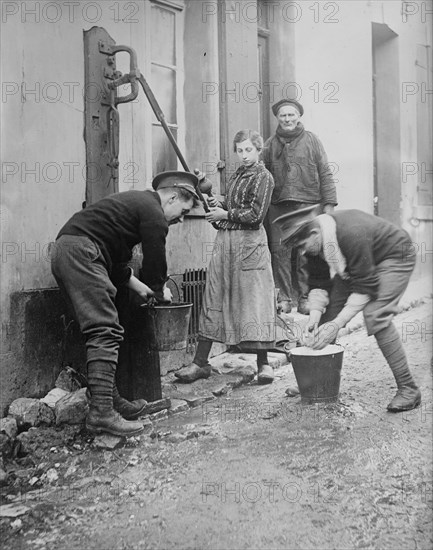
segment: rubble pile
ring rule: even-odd
[[[72,435],[80,431],[88,411],[89,404],[86,396],[85,379],[71,367],[66,367],[59,375],[55,383],[55,387],[43,398],[18,398],[10,404],[7,416],[0,419],[0,484],[4,485],[8,479],[5,462],[12,460],[19,464],[34,466],[32,460],[28,455],[32,454],[40,444],[36,435],[36,431],[49,427],[57,427],[67,425],[75,427]],[[29,473],[28,467],[21,470],[13,469],[15,477],[19,474]],[[69,432],[62,435],[70,435]]]
[[[42,398],[18,398],[10,404],[7,417],[0,418],[0,485],[13,489],[27,491],[33,489],[32,480],[36,483],[49,480],[56,472],[47,458],[61,448],[63,452],[72,454],[90,449],[100,451],[113,451],[125,445],[125,438],[103,434],[92,436],[85,430],[84,423],[89,407],[85,378],[71,367],[66,367],[59,375],[53,388]],[[140,420],[144,426],[144,434],[152,439],[158,437],[173,443],[189,439],[183,434],[161,433],[154,424],[171,416],[197,409],[220,397],[227,397],[235,388],[252,383],[257,373],[254,354],[235,355],[227,352],[212,359],[213,367],[213,376],[205,380],[200,380],[192,385],[179,383],[173,376],[167,376],[162,385],[163,398],[149,403]],[[280,353],[269,353],[269,359],[274,368],[280,368],[288,363],[286,356]],[[47,468],[52,470],[48,477]],[[40,464],[46,464],[41,470]]]
[[[95,436],[89,435],[83,427],[89,407],[85,378],[71,367],[66,367],[59,375],[52,390],[43,398],[18,398],[10,404],[7,416],[0,419],[0,485],[5,485],[19,477],[29,483],[35,471],[35,460],[44,459],[47,453],[54,452],[58,446],[81,450],[91,443],[94,448],[113,450],[124,444],[124,438],[103,434]],[[145,433],[151,433],[153,429],[153,422],[168,415],[167,409],[171,408],[171,400],[167,397],[149,404],[141,421],[145,427]]]

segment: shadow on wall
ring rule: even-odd
[[[4,349],[1,371],[2,389],[0,397],[2,412],[13,399],[20,397],[42,397],[52,388],[60,371],[67,365],[84,374],[86,365],[84,340],[76,324],[73,320],[58,288],[48,289],[15,292],[11,296],[11,306],[10,321],[6,335],[7,341]]]
[[[43,397],[52,389],[61,370],[69,365],[85,377],[87,377],[85,340],[71,314],[58,288],[15,292],[11,296],[11,320],[5,335],[6,339],[1,367],[1,381],[0,404],[2,414],[13,400],[20,397]],[[125,329],[124,340],[119,349],[119,366],[117,376],[117,383],[122,394],[131,399],[142,398],[153,401],[161,398],[161,382],[159,354],[154,344],[155,332],[142,313],[128,291],[119,291],[116,301],[120,322]],[[183,353],[177,352],[183,357]]]

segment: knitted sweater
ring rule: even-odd
[[[255,165],[250,167],[240,166],[229,181],[229,187],[225,201],[224,200],[221,207],[228,211],[228,220],[223,220],[218,223],[220,229],[238,230],[239,229],[258,229],[262,223],[269,207],[272,191],[274,187],[274,182],[272,176],[265,167],[263,163],[260,162]]]
[[[107,264],[110,277],[114,284],[119,286],[127,283],[131,275],[131,270],[126,264],[131,260],[133,247],[141,242],[143,255],[143,264],[139,277],[156,292],[161,291],[167,277],[166,251],[165,247],[168,230],[168,224],[164,215],[159,195],[155,192],[150,190],[140,191],[133,190],[114,194],[102,199],[73,215],[71,219],[62,227],[57,237],[64,235],[73,235],[86,236],[96,243],[99,247]]]

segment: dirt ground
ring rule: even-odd
[[[276,380],[271,386],[257,386],[256,381],[195,409],[159,421],[150,435],[131,441],[127,447],[111,451],[98,451],[74,428],[60,433],[48,428],[45,433],[45,447],[38,445],[35,453],[23,458],[23,470],[34,475],[17,475],[13,487],[3,491],[3,502],[27,507],[25,513],[14,518],[0,518],[1,534],[4,548],[91,549],[256,549],[390,549],[419,550],[432,548],[432,300],[399,315],[395,320],[404,341],[411,367],[424,395],[421,408],[402,414],[389,414],[385,407],[395,392],[395,382],[373,338],[367,338],[364,328],[340,339],[345,348],[339,404],[302,406],[299,397],[286,397],[285,388],[296,385],[291,365],[279,367]]]

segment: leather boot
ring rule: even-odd
[[[400,412],[410,410],[416,408],[421,402],[421,393],[414,380],[409,369],[406,356],[398,333],[393,323],[375,334],[377,342],[392,371],[398,387],[397,393],[387,407],[387,410],[391,412]]]
[[[121,437],[129,437],[138,435],[143,432],[144,428],[140,422],[134,421],[130,421],[123,419],[121,415],[116,411],[92,406],[91,404],[86,420],[86,428],[90,433],[97,434],[106,433]]]
[[[122,418],[120,414],[113,409],[113,395],[114,379],[116,364],[114,363],[102,361],[93,361],[88,364],[88,381],[91,397],[89,410],[86,420],[86,427],[88,431],[95,434],[104,433],[125,437],[139,435],[144,429],[143,425],[139,422],[128,421]]]
[[[388,411],[393,412],[399,412],[404,411],[411,410],[419,406],[421,402],[421,393],[418,387],[414,383],[412,387],[407,385],[399,387],[396,394],[392,400],[387,407]]]
[[[133,420],[137,419],[141,415],[143,415],[146,408],[148,404],[144,399],[129,401],[121,396],[120,395],[116,384],[114,384],[113,391],[113,406],[116,411],[126,420]]]

